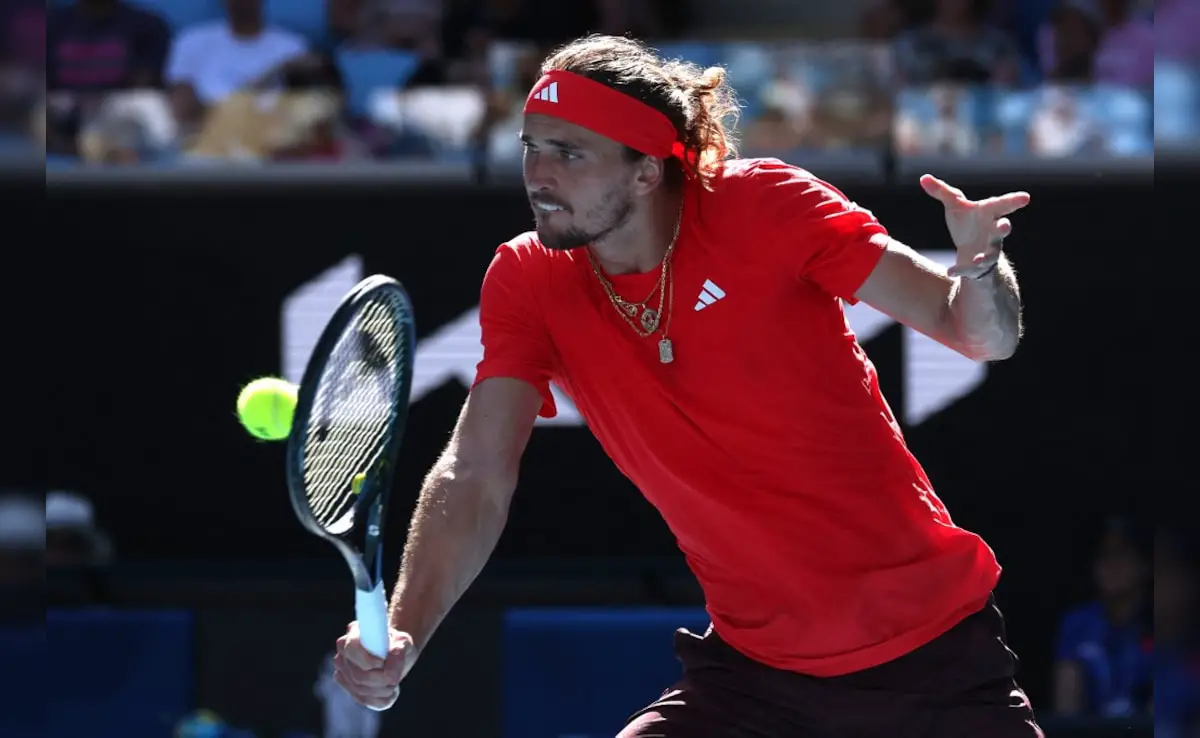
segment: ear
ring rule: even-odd
[[[636,161],[633,166],[634,180],[633,178],[634,195],[648,195],[662,184],[665,174],[665,163],[663,159],[651,156],[643,156]]]

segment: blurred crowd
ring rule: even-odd
[[[56,165],[109,164],[181,165],[220,162],[417,160],[518,165],[521,107],[542,56],[556,44],[587,32],[630,33],[649,40],[666,56],[725,66],[744,103],[739,130],[743,153],[800,157],[815,152],[892,153],[904,156],[1147,156],[1158,146],[1200,146],[1200,0],[857,0],[857,25],[814,37],[798,27],[753,38],[697,31],[687,3],[662,0],[36,0],[0,0],[0,156],[34,152]],[[1110,717],[1153,715],[1156,735],[1166,738],[1199,736],[1200,648],[1194,637],[1196,554],[1191,541],[1163,530],[1151,535],[1117,519],[1099,535],[1092,567],[1094,598],[1063,614],[1054,653],[1053,704],[1041,708],[1062,715]],[[6,608],[23,603],[36,615],[47,569],[104,570],[113,552],[85,496],[56,491],[41,499],[0,491],[0,588]]]
[[[1197,631],[1197,579],[1200,569],[1195,542],[1173,528],[1145,531],[1126,519],[1113,518],[1097,533],[1089,564],[1091,594],[1060,615],[1054,648],[1051,700],[1037,706],[1042,714],[1059,719],[1150,719],[1159,738],[1200,738],[1200,635]],[[104,573],[112,563],[113,547],[85,496],[67,490],[46,494],[44,507],[38,498],[13,492],[0,492],[0,592],[31,591],[42,584],[46,575],[67,572],[83,584],[77,595],[80,604],[105,602]],[[327,663],[314,689],[326,707],[326,719],[341,722],[372,719],[345,701],[330,681]],[[10,606],[18,600],[10,595],[0,598]],[[364,733],[375,734],[376,725]]]
[[[1149,156],[1157,145],[1200,142],[1200,2],[1190,0],[852,0],[859,22],[833,33],[806,34],[803,24],[754,37],[694,26],[688,3],[656,0],[84,0],[1,0],[4,104],[0,124],[3,151],[38,149],[54,164],[392,160],[405,159],[507,164],[519,161],[520,109],[541,56],[558,43],[589,32],[636,34],[668,56],[726,66],[744,104],[739,130],[743,153],[799,156],[814,152],[894,152],[900,155]]]
[[[1045,707],[1056,716],[1124,719],[1138,716],[1151,718],[1157,738],[1195,738],[1200,735],[1200,647],[1196,632],[1196,577],[1198,572],[1195,546],[1177,530],[1162,528],[1153,532],[1141,530],[1127,520],[1113,519],[1100,531],[1092,558],[1093,597],[1064,613],[1059,623],[1054,655],[1053,702]]]

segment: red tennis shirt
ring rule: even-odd
[[[640,338],[611,305],[582,250],[552,251],[528,232],[499,247],[483,281],[480,314],[484,352],[475,383],[490,377],[519,378],[541,390],[544,417],[556,413],[548,383],[554,382],[571,398],[606,452],[664,517],[702,588],[715,631],[744,655],[774,667],[823,677],[848,673],[890,661],[930,641],[985,604],[1001,573],[993,552],[977,535],[955,526],[920,465],[907,449],[897,422],[880,391],[875,368],[857,342],[842,311],[880,259],[888,235],[872,214],[802,169],[769,158],[730,161],[712,193],[692,184],[685,195],[681,231],[673,259],[674,295],[669,327],[676,360],[660,364],[656,337]],[[623,298],[643,300],[659,278],[656,272],[611,277]]]

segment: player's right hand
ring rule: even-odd
[[[394,629],[390,631],[389,652],[386,659],[380,659],[367,651],[362,645],[357,621],[349,625],[346,634],[337,640],[334,662],[334,679],[361,705],[379,711],[389,709],[395,702],[399,693],[399,683],[415,663],[417,652],[410,635]]]

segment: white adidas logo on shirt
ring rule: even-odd
[[[714,283],[710,280],[706,280],[698,297],[694,310],[699,311],[704,309],[725,297],[726,293]]]
[[[553,103],[558,103],[558,82],[553,82],[534,95],[535,99]]]

